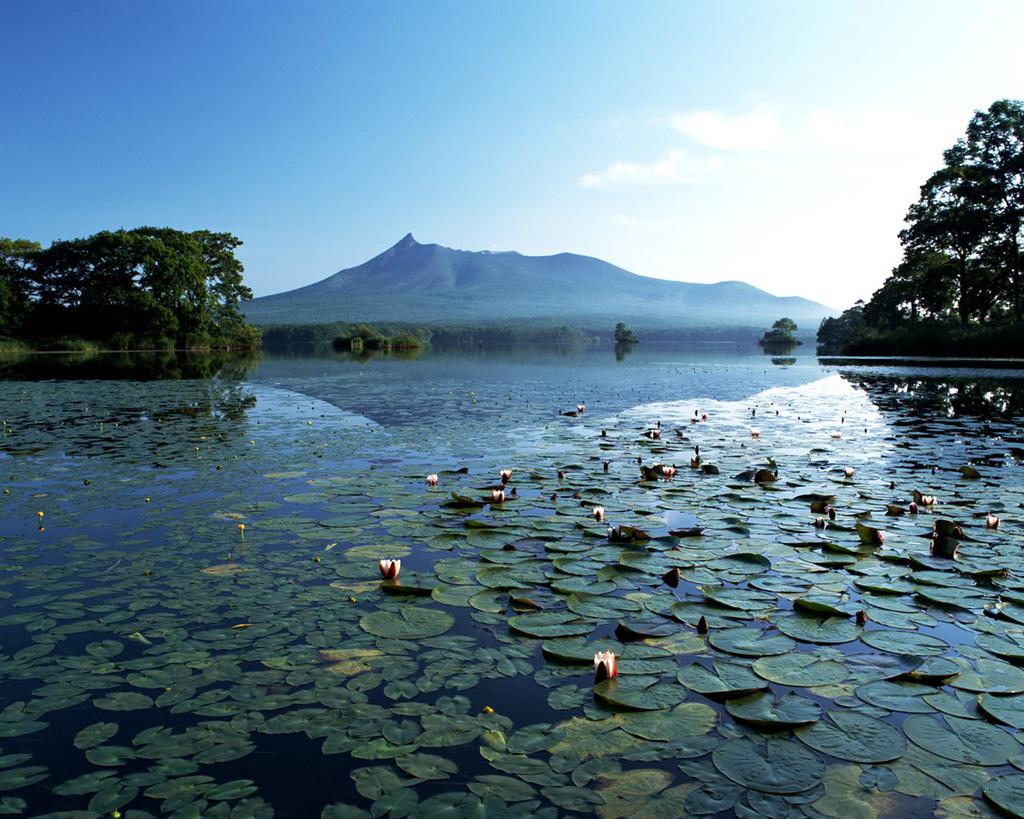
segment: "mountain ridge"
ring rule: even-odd
[[[786,315],[807,325],[836,311],[798,296],[778,297],[738,279],[703,285],[642,276],[593,257],[565,252],[547,256],[526,256],[514,251],[467,251],[419,241],[409,232],[395,244],[360,265],[341,270],[317,282],[292,290],[257,298],[242,306],[249,320],[256,324],[402,321],[439,324],[523,319],[560,321],[577,324],[612,319],[630,322],[640,327],[758,326]]]

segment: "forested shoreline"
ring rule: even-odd
[[[859,302],[836,318],[824,319],[818,331],[819,350],[850,355],[935,355],[1024,356],[1024,101],[1000,100],[973,116],[963,137],[943,153],[943,165],[922,185],[919,200],[910,206],[899,236],[904,251],[903,260],[867,303]]]
[[[243,266],[234,253],[242,241],[229,233],[201,231],[184,232],[170,228],[142,227],[131,230],[103,231],[84,238],[56,241],[46,248],[30,240],[0,238],[0,349],[86,350],[91,349],[255,349],[259,343],[259,332],[245,322],[239,304],[253,296],[242,280]]]

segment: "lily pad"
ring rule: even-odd
[[[882,720],[854,711],[836,709],[828,712],[823,720],[813,725],[799,729],[794,733],[798,739],[818,751],[837,758],[859,763],[877,764],[897,759],[905,753],[907,746],[906,741],[897,729]]]
[[[415,640],[437,636],[448,631],[454,625],[454,617],[443,611],[423,606],[408,605],[395,610],[377,610],[364,615],[359,622],[360,627],[365,631],[375,636],[394,639]]]
[[[741,737],[727,740],[713,750],[712,757],[715,767],[724,775],[741,786],[772,794],[795,794],[810,790],[822,782],[825,772],[825,765],[816,755],[799,743],[779,737],[771,737],[764,741]]]

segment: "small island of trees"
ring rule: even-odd
[[[903,260],[867,303],[859,302],[836,318],[824,319],[817,334],[821,352],[873,355],[898,354],[933,355],[940,354],[1024,356],[1024,107],[1024,100],[1000,100],[973,116],[964,136],[943,154],[943,165],[922,185],[919,200],[910,207],[905,218],[907,226],[899,235],[904,251]]]
[[[766,347],[790,347],[802,344],[795,336],[798,326],[791,318],[783,317],[774,322],[771,329],[765,332],[763,336],[759,341],[760,345]]]
[[[617,345],[630,345],[638,343],[638,338],[635,332],[626,326],[622,321],[616,324],[614,332],[614,340]]]
[[[233,253],[242,241],[233,235],[202,230],[186,232],[170,228],[142,227],[131,230],[104,231],[84,238],[56,241],[47,248],[29,240],[0,238],[0,339],[10,339],[3,346],[45,349],[252,349],[259,345],[259,332],[245,322],[239,304],[253,295],[242,281],[243,266]]]

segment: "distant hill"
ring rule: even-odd
[[[604,328],[610,322],[624,321],[638,328],[765,327],[784,315],[794,319],[803,331],[815,331],[822,318],[836,311],[800,297],[778,297],[739,281],[702,284],[669,281],[637,275],[598,259],[569,253],[531,258],[515,252],[463,251],[432,244],[419,244],[410,233],[392,247],[367,262],[301,288],[255,299],[243,305],[244,314],[255,324],[306,324],[336,322],[398,322],[432,324],[466,324],[506,320],[555,321],[581,327]]]

